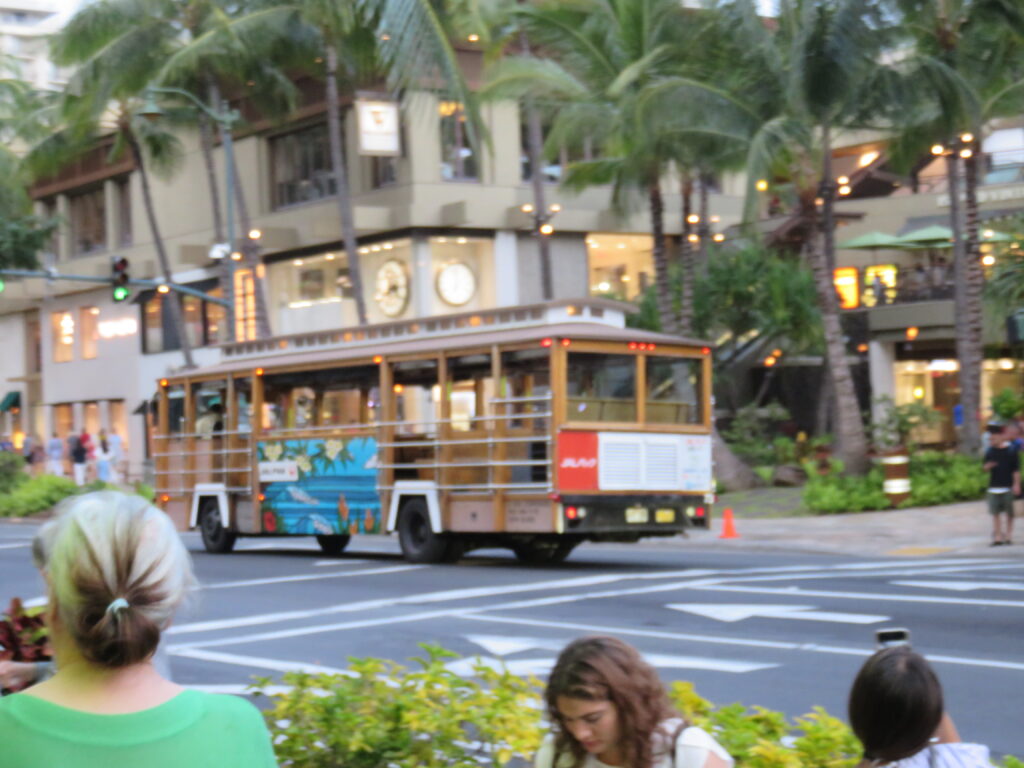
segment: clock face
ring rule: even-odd
[[[382,312],[389,317],[394,317],[401,314],[407,305],[409,296],[409,281],[405,266],[402,262],[396,259],[390,259],[382,264],[376,273],[375,298]]]
[[[477,283],[475,274],[469,266],[463,262],[453,262],[443,267],[437,275],[437,291],[440,297],[447,303],[454,306],[462,306],[469,302],[475,294]]]

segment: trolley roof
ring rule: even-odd
[[[625,327],[625,316],[637,312],[633,305],[606,299],[587,298],[574,300],[562,299],[538,304],[445,315],[345,329],[312,332],[223,345],[221,363],[180,373],[177,378],[217,375],[247,371],[259,366],[272,370],[279,367],[318,367],[327,363],[358,359],[374,355],[409,355],[539,341],[548,337],[566,337],[570,339],[653,343],[664,345],[705,347],[712,346],[709,341]]]

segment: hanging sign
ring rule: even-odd
[[[397,102],[382,100],[358,99],[355,103],[359,136],[359,151],[361,155],[397,157],[401,155],[401,146],[399,108]]]

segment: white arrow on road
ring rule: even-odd
[[[459,659],[446,665],[448,669],[463,676],[472,674],[474,664],[480,663],[497,670],[505,668],[516,674],[545,676],[555,664],[555,658],[504,659],[495,657],[537,649],[559,651],[567,644],[568,640],[522,636],[501,636],[473,634],[463,636],[469,641],[484,648],[495,656]],[[665,669],[698,669],[736,673],[742,673],[777,667],[775,663],[762,663],[693,656],[644,653],[644,657],[652,666]]]
[[[955,581],[954,581],[893,581],[894,585],[939,589],[962,592],[973,591],[985,589],[1016,591],[1024,591],[1024,583],[1016,582]]]
[[[694,614],[724,622],[736,622],[754,617],[758,617],[857,624],[870,624],[889,620],[888,616],[850,613],[818,611],[812,606],[794,605],[736,604],[708,604],[678,603],[666,605],[670,609]]]

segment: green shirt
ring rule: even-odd
[[[99,715],[66,708],[30,695],[18,694],[0,698],[0,768],[119,768],[123,766],[158,768],[270,768],[276,765],[269,734],[260,712],[248,701],[234,696],[209,694],[193,690],[186,690],[170,700],[153,708],[129,714]]]

